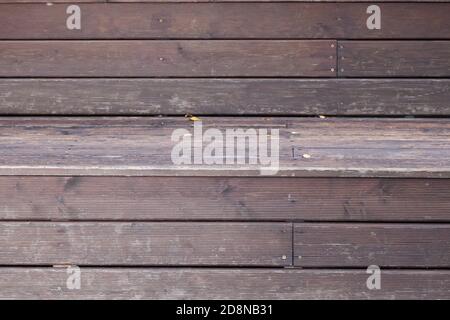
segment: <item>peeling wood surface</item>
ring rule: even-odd
[[[270,165],[252,164],[238,165],[237,163],[224,165],[173,165],[171,153],[175,143],[170,140],[173,129],[184,128],[193,135],[193,122],[185,118],[35,118],[10,117],[0,119],[0,175],[78,175],[191,176],[261,176]],[[279,129],[280,158],[278,171],[274,170],[269,173],[281,176],[374,177],[450,177],[450,121],[443,119],[415,120],[411,119],[344,119],[240,118],[211,118],[203,117],[203,130],[210,128],[225,129],[267,129],[276,136],[274,129]],[[308,158],[301,156],[307,154]]]
[[[82,31],[68,30],[64,22],[67,4],[56,4],[49,6],[38,4],[20,4],[2,5],[0,12],[0,20],[6,23],[0,31],[0,39],[162,39],[301,39],[318,39],[322,38],[335,39],[356,39],[360,38],[389,39],[450,39],[450,3],[390,3],[378,4],[382,12],[383,27],[379,30],[369,30],[366,26],[368,4],[350,3],[269,3],[213,3],[166,3],[82,4]]]
[[[295,224],[294,231],[294,262],[296,266],[307,267],[366,267],[370,265],[376,265],[382,267],[431,267],[450,268],[450,224],[330,224],[324,223],[322,224]]]
[[[450,115],[450,79],[282,79],[275,79],[0,79],[0,114],[31,115],[176,115],[194,114],[199,115],[363,115]]]
[[[0,222],[0,265],[63,265],[67,264],[84,265],[122,265],[205,265],[278,266],[290,265],[292,260],[292,227],[290,223],[158,223],[134,222],[130,223],[86,222],[82,223],[66,222]]]
[[[314,221],[401,221],[430,222],[450,221],[450,180],[446,179],[315,178],[231,177],[39,177],[12,177],[2,176],[0,180],[0,220],[158,220],[171,220],[188,221],[192,220],[235,221],[297,221],[301,220]]]
[[[450,299],[450,274],[448,270],[382,270],[382,290],[368,290],[366,286],[367,275],[365,270],[326,270],[268,269],[187,269],[169,268],[136,269],[124,268],[116,269],[94,268],[81,268],[81,290],[70,290],[66,288],[67,275],[66,269],[38,268],[0,268],[0,281],[3,285],[0,295],[1,299],[21,298],[26,299],[258,299],[419,299]]]

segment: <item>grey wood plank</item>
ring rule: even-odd
[[[0,19],[6,23],[0,30],[0,39],[228,39],[310,39],[327,38],[356,39],[360,38],[393,39],[427,39],[448,39],[450,35],[450,23],[448,17],[450,10],[450,3],[378,3],[382,13],[382,28],[378,30],[369,30],[365,24],[369,16],[366,12],[369,3],[271,3],[267,2],[257,3],[236,2],[232,3],[187,3],[147,3],[81,4],[81,30],[68,30],[65,21],[68,16],[66,12],[67,4],[54,4],[50,6],[39,4],[18,4],[2,5],[0,12]]]
[[[269,174],[282,176],[349,177],[430,177],[441,178],[450,177],[450,122],[446,119],[341,119],[327,118],[323,119],[263,118],[228,118],[202,117],[202,130],[217,129],[226,136],[226,129],[243,129],[238,135],[241,139],[248,139],[249,128],[264,135],[272,134],[270,140],[279,142],[279,162],[274,156],[269,163],[249,163],[248,153],[238,157],[230,155],[233,163],[224,164],[194,164],[191,156],[191,164],[177,165],[172,161],[171,154],[176,143],[170,139],[175,129],[185,129],[184,134],[192,138],[194,122],[182,117],[95,118],[39,118],[7,117],[0,119],[0,175],[65,175],[188,176],[258,176]],[[240,165],[237,160],[246,162]]]
[[[381,270],[381,290],[369,290],[366,286],[368,274],[363,270],[309,270],[287,269],[233,269],[141,268],[137,269],[123,268],[118,269],[98,268],[81,268],[81,286],[79,290],[68,290],[66,284],[68,275],[65,268],[0,268],[0,299],[7,299],[189,299],[351,299],[450,299],[450,274],[448,270]]]
[[[446,79],[263,79],[19,79],[0,79],[0,113],[18,115],[181,115],[187,114],[206,115],[450,115],[450,80]]]
[[[448,41],[340,41],[338,47],[339,64],[338,71],[338,76],[343,77],[449,77],[450,75],[450,42]]]
[[[0,180],[0,220],[160,220],[269,221],[303,220],[311,221],[450,221],[450,179],[440,179],[316,178],[231,177],[35,177],[25,177],[3,176]]]
[[[0,265],[55,265],[62,264],[95,265],[214,265],[282,266],[291,264],[292,244],[292,228],[290,223],[190,223],[100,222],[1,222],[0,227]]]
[[[325,224],[296,224],[294,228],[294,265],[305,267],[367,267],[372,264],[382,267],[439,267],[448,268],[450,264],[450,224],[445,224]]]
[[[294,76],[307,77],[331,77],[336,75],[334,54],[336,42],[329,40],[289,41],[241,40],[190,40],[178,41],[138,40],[132,41],[122,40],[120,41],[0,41],[0,77],[263,77],[267,76],[284,77]]]

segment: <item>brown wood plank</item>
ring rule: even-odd
[[[82,26],[81,31],[68,30],[65,23],[67,5],[63,4],[49,7],[40,5],[3,5],[0,12],[0,20],[7,22],[0,32],[0,39],[137,39],[175,39],[197,39],[278,38],[335,38],[336,10],[334,4],[270,3],[148,3],[129,3],[127,4],[93,4],[80,6],[82,14]]]
[[[328,224],[295,224],[294,229],[294,265],[305,267],[366,267],[373,264],[382,267],[450,267],[450,224]]]
[[[314,118],[301,119],[285,118],[232,118],[202,117],[203,132],[209,129],[218,129],[226,136],[226,129],[242,129],[240,137],[245,138],[251,128],[262,134],[272,134],[270,140],[276,141],[277,128],[279,136],[279,164],[274,156],[271,163],[248,164],[248,154],[238,157],[246,163],[238,165],[236,157],[231,155],[232,164],[194,164],[191,156],[191,164],[180,166],[173,163],[171,157],[172,150],[177,143],[170,139],[175,129],[185,129],[188,137],[193,137],[193,122],[181,117],[101,118],[92,117],[74,118],[39,118],[8,117],[0,119],[0,175],[75,175],[178,176],[257,176],[263,174],[275,174],[280,176],[327,177],[425,177],[450,178],[450,121],[446,119],[373,119],[356,118],[352,119]],[[267,129],[266,133],[259,129]]]
[[[187,114],[206,115],[450,115],[450,80],[446,79],[0,79],[0,114],[43,115],[55,114],[62,115],[183,115]]]
[[[369,16],[366,12],[369,5],[374,4],[362,3],[356,3],[342,4],[336,4],[338,25],[339,27],[339,38],[346,39],[442,39],[449,39],[450,33],[450,3],[375,3],[381,9],[381,29],[377,30],[369,30],[367,26],[367,20]],[[385,58],[389,60],[390,56]]]
[[[89,265],[243,265],[282,266],[291,264],[292,244],[292,228],[290,223],[195,223],[95,222],[72,223],[66,222],[2,222],[0,226],[0,264],[5,265],[53,265],[66,264]]]
[[[0,180],[0,220],[215,220],[259,221],[263,220],[350,221],[450,221],[450,179],[374,179],[360,178],[356,179],[332,178],[274,178],[262,177],[258,178],[244,177],[225,178],[219,177],[10,177],[2,176]]]
[[[210,41],[137,41],[0,41],[0,77],[27,77],[32,76],[47,77],[147,77],[178,76],[182,77],[253,76],[281,76],[330,77],[335,75],[335,60],[332,56],[335,52],[335,41],[268,41],[260,40],[242,41],[236,40]]]
[[[446,77],[450,76],[450,41],[339,41],[339,76],[344,77]]]
[[[366,25],[368,4],[302,3],[136,3],[121,4],[81,4],[82,20],[81,30],[69,30],[66,26],[66,12],[67,4],[56,4],[49,6],[38,4],[20,4],[2,5],[0,12],[0,20],[4,22],[4,27],[0,29],[0,39],[176,39],[233,39],[242,38],[265,39],[281,39],[342,38],[346,39],[369,38],[413,38],[449,39],[450,35],[450,3],[432,4],[427,3],[404,4],[379,4],[382,14],[382,30],[369,30]]]
[[[115,269],[99,268],[81,268],[81,285],[79,290],[68,290],[66,284],[68,275],[65,268],[0,268],[0,299],[181,299],[335,299],[450,299],[450,272],[446,270],[381,270],[381,290],[369,290],[366,286],[368,274],[363,270],[327,270],[269,269],[213,269],[207,268],[197,269],[175,268],[168,269],[162,268],[153,269],[143,268],[136,269],[126,268]]]

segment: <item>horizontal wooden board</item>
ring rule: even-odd
[[[332,178],[275,178],[263,177],[259,178],[243,177],[226,178],[216,177],[10,177],[2,176],[0,180],[0,220],[221,220],[258,221],[264,220],[279,221],[293,220],[322,221],[450,221],[450,179],[374,179],[360,178],[356,179]]]
[[[338,46],[339,66],[338,76],[342,77],[450,77],[450,41],[340,41]]]
[[[294,264],[303,267],[366,267],[373,264],[382,267],[450,267],[450,224],[327,224],[323,224],[295,224],[294,229]]]
[[[262,3],[166,3],[84,4],[80,6],[82,15],[81,30],[69,30],[66,26],[67,4],[56,4],[49,6],[38,4],[30,4],[2,5],[0,12],[0,20],[6,22],[0,32],[0,39],[180,39],[227,39],[248,38],[259,39],[342,38],[346,39],[369,38],[413,38],[450,39],[450,3],[432,4],[379,4],[383,17],[381,30],[369,30],[366,25],[368,4],[324,3]]]
[[[66,284],[68,275],[65,268],[0,268],[0,299],[181,299],[332,299],[450,299],[450,272],[446,270],[381,270],[381,290],[367,290],[366,282],[369,275],[363,270],[327,270],[269,269],[213,269],[205,268],[199,269],[161,268],[153,269],[141,268],[137,269],[123,268],[118,269],[96,268],[81,268],[81,285],[79,290],[68,290]]]
[[[450,178],[450,121],[446,119],[373,119],[356,118],[352,119],[316,118],[250,118],[202,117],[202,132],[211,129],[218,129],[223,138],[227,135],[226,129],[241,129],[241,133],[233,131],[242,141],[252,135],[268,136],[269,145],[259,150],[277,151],[271,145],[279,144],[279,157],[274,156],[264,163],[255,155],[256,163],[250,165],[248,145],[245,155],[229,155],[228,164],[206,164],[203,160],[213,159],[205,152],[201,164],[194,164],[192,157],[190,163],[178,165],[172,161],[172,150],[179,141],[172,141],[171,137],[175,129],[183,129],[183,136],[193,138],[193,121],[180,117],[150,117],[106,118],[91,117],[75,118],[6,117],[0,119],[0,175],[91,175],[160,176],[258,176],[263,175],[333,177],[423,177]]]
[[[2,222],[0,226],[0,265],[53,265],[66,264],[89,265],[241,265],[282,266],[291,264],[292,244],[292,228],[290,223],[191,223],[97,222],[72,223],[40,222]]]
[[[266,41],[262,40],[242,41],[237,40],[211,41],[137,41],[0,41],[0,77],[160,77],[175,76],[186,77],[281,76],[330,77],[335,75],[335,41]]]
[[[187,114],[206,115],[450,115],[450,80],[446,79],[279,79],[0,79],[0,114],[17,115],[181,115]]]

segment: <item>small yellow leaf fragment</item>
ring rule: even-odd
[[[311,155],[309,154],[303,154],[302,157],[306,159],[312,158],[311,157]]]
[[[201,119],[197,117],[190,114],[186,114],[185,116],[187,119],[188,117],[190,121],[201,121]]]

